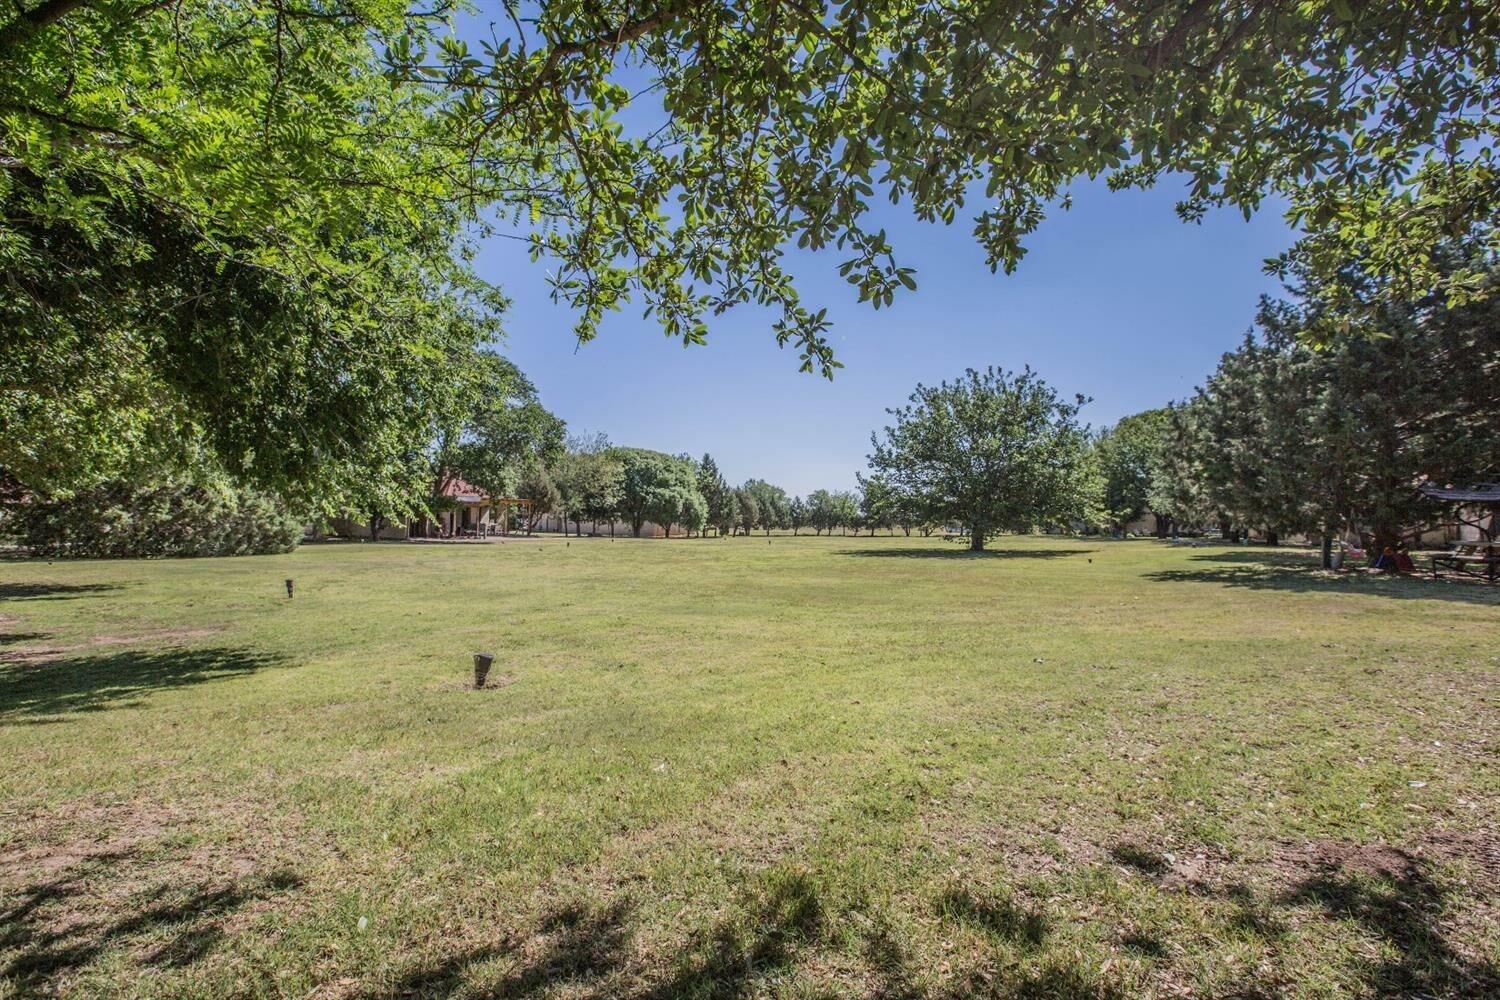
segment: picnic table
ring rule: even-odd
[[[1459,575],[1481,577],[1493,583],[1500,575],[1500,541],[1460,541],[1451,553],[1432,556],[1433,577],[1438,578],[1440,569],[1445,569]]]

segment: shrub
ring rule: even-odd
[[[24,547],[43,557],[132,558],[248,555],[291,551],[300,539],[303,530],[278,499],[252,492],[178,484],[148,486],[112,484],[59,500],[33,500],[15,508],[9,526]]]

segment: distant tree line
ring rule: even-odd
[[[1214,528],[1231,540],[1255,531],[1272,545],[1291,532],[1321,538],[1326,561],[1336,538],[1353,531],[1377,549],[1396,544],[1451,514],[1419,492],[1421,483],[1462,484],[1500,479],[1500,299],[1491,294],[1500,272],[1491,262],[1474,297],[1458,303],[1438,294],[1414,301],[1372,278],[1346,273],[1340,286],[1360,293],[1359,320],[1326,311],[1327,290],[1311,271],[1298,271],[1288,300],[1263,299],[1252,331],[1188,401],[1131,415],[1096,433],[1078,419],[1086,398],[1065,399],[1033,371],[969,370],[955,381],[918,387],[872,440],[868,466],[853,491],[820,489],[798,497],[761,478],[731,486],[713,459],[614,445],[604,436],[568,436],[564,422],[542,406],[534,386],[513,363],[487,350],[475,350],[449,385],[451,417],[432,423],[424,446],[400,452],[372,448],[365,469],[328,505],[363,518],[373,534],[396,520],[430,520],[455,504],[450,487],[460,481],[490,496],[526,498],[532,519],[553,514],[579,534],[584,524],[623,524],[638,537],[648,523],[691,536],[767,534],[958,531],[976,551],[997,533],[1045,530],[1122,532],[1149,514],[1159,535]],[[118,482],[43,497],[0,472],[0,508],[12,533],[36,552],[112,555],[200,554],[273,550],[287,546],[288,503],[235,488],[233,478],[206,462],[194,475],[144,468]],[[1442,253],[1455,274],[1474,272],[1487,250],[1451,243]]]
[[[902,528],[908,532],[919,526],[911,505],[900,505],[883,479],[859,477],[861,492],[816,490],[803,499],[767,481],[753,478],[736,487],[727,481],[710,453],[695,461],[689,456],[611,445],[604,435],[572,439],[550,462],[535,467],[522,480],[519,495],[530,501],[537,516],[556,515],[580,535],[584,524],[627,524],[632,534],[639,536],[647,523],[692,535],[727,537],[782,531],[816,534]],[[929,534],[932,524],[919,525]]]
[[[1494,4],[1041,3],[998,14],[988,5],[533,4],[473,46],[455,29],[453,2],[183,3],[11,0],[0,27],[0,515],[42,502],[66,521],[69,504],[107,503],[133,517],[165,489],[254,492],[305,515],[355,512],[373,525],[441,514],[452,475],[487,491],[567,498],[564,480],[587,485],[568,512],[615,511],[633,523],[655,515],[723,534],[794,519],[751,483],[713,500],[679,462],[592,452],[564,461],[564,428],[490,351],[505,299],[473,266],[492,219],[517,225],[585,342],[628,301],[684,344],[708,341],[712,320],[741,304],[771,310],[770,331],[807,372],[836,372],[827,309],[801,298],[782,247],[823,253],[864,302],[884,308],[918,283],[882,227],[886,202],[950,224],[985,186],[972,229],[992,270],[1020,267],[1028,239],[1075,179],[1105,175],[1116,190],[1190,176],[1180,216],[1281,204],[1300,239],[1272,268],[1308,276],[1310,311],[1292,324],[1304,344],[1384,331],[1373,302],[1389,295],[1461,309],[1487,296],[1497,236],[1495,57],[1500,11]],[[1121,516],[1137,505],[1140,467],[1131,442],[1087,450],[1068,406],[1025,377],[926,389],[890,430],[852,512],[818,516],[813,531],[933,523],[965,525],[980,546],[989,532]],[[1176,448],[1190,469],[1178,485],[1233,521],[1329,524],[1357,510],[1386,533],[1408,515],[1393,498],[1412,469],[1445,468],[1439,436],[1432,406],[1395,417],[1395,439],[1358,449],[1390,483],[1341,464],[1319,482],[1256,462],[1239,409],[1173,416],[1185,435],[1207,434],[1251,478],[1222,486],[1216,455]],[[1376,346],[1368,373],[1400,399],[1414,381]],[[639,116],[619,78],[627,68],[664,114]],[[1137,478],[1101,495],[1091,470],[1107,459]],[[944,424],[984,433],[934,450]],[[1374,404],[1349,418],[1356,429],[1388,426]],[[1481,239],[1487,253],[1450,254],[1442,240]],[[1232,396],[1240,374],[1226,371],[1208,396]],[[1041,421],[987,429],[984,413]]]

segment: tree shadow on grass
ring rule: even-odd
[[[1099,551],[1095,549],[1017,549],[987,549],[975,552],[965,547],[949,547],[945,548],[877,548],[840,550],[835,554],[854,557],[909,559],[1036,559],[1041,560],[1086,555]]]
[[[0,634],[0,647],[22,645],[43,642],[53,637],[50,633],[32,632],[6,632]],[[4,654],[0,651],[0,659],[4,659]]]
[[[1388,845],[1325,841],[1283,856],[1269,871],[1276,883],[1290,887],[1264,895],[1243,881],[1176,881],[1173,891],[1188,892],[1228,903],[1221,919],[1234,934],[1251,936],[1272,952],[1295,935],[1314,937],[1320,932],[1307,910],[1331,922],[1354,923],[1387,947],[1347,949],[1340,973],[1361,986],[1360,994],[1381,997],[1441,997],[1500,996],[1500,970],[1490,959],[1463,954],[1449,942],[1450,926],[1458,922],[1457,897],[1467,882],[1444,882],[1435,877],[1430,857]],[[1149,878],[1164,889],[1174,885],[1170,858],[1129,842],[1110,848],[1110,860]],[[1160,939],[1133,934],[1121,939],[1127,949],[1154,957],[1166,953]],[[1280,994],[1250,990],[1229,995],[1247,999]]]
[[[526,948],[492,945],[469,949],[410,971],[394,982],[360,995],[366,1000],[396,1000],[400,998],[441,998],[480,990],[483,996],[530,997],[561,990],[588,996],[632,997],[636,1000],[671,1000],[678,997],[724,998],[741,996],[752,990],[756,981],[790,967],[800,947],[818,940],[824,925],[823,911],[810,878],[795,874],[775,879],[743,905],[688,942],[667,976],[645,984],[621,984],[620,979],[634,958],[633,907],[622,901],[598,907],[570,902],[544,915]],[[496,982],[488,981],[479,967],[524,950],[525,958]]]
[[[1500,588],[1477,582],[1436,579],[1421,572],[1408,575],[1373,575],[1360,571],[1334,573],[1321,570],[1316,553],[1259,551],[1210,553],[1191,556],[1191,561],[1216,563],[1212,567],[1161,571],[1145,574],[1144,579],[1163,583],[1203,583],[1254,590],[1272,590],[1316,594],[1355,594],[1401,600],[1441,600],[1495,606],[1500,606]]]
[[[529,996],[567,984],[585,985],[608,977],[626,961],[630,939],[630,905],[620,901],[595,909],[579,903],[568,903],[546,914],[534,933],[539,946],[529,949],[526,960],[509,972],[490,992],[502,997]],[[477,967],[505,956],[511,950],[495,944],[471,948],[409,970],[392,983],[360,995],[366,1000],[402,1000],[406,998],[441,998],[466,991]]]
[[[951,888],[938,899],[938,910],[941,915],[1005,940],[1029,948],[1039,947],[1047,935],[1048,923],[1045,916],[1037,910],[1018,906],[1013,900],[987,893],[980,895],[967,888]]]
[[[864,934],[863,960],[878,983],[875,995],[886,1000],[961,1000],[965,998],[982,997],[1009,1000],[1123,1000],[1125,995],[1108,983],[1089,978],[1068,957],[1044,960],[1039,968],[1008,961],[1001,969],[971,970],[949,977],[939,985],[925,981],[933,969],[912,956],[882,915],[877,914]]]
[[[1158,878],[1170,871],[1170,865],[1164,857],[1133,843],[1126,842],[1113,845],[1109,851],[1109,856],[1114,862],[1151,878]]]
[[[0,583],[0,600],[64,599],[87,594],[121,589],[117,584],[66,584],[39,582],[31,583]]]
[[[224,935],[223,921],[248,904],[270,899],[301,886],[299,878],[284,871],[214,883],[183,883],[161,873],[159,861],[132,849],[96,853],[74,862],[53,878],[33,882],[6,897],[0,913],[0,978],[24,991],[52,992],[57,982],[116,948],[137,956],[142,964],[157,969],[186,967],[200,960],[217,947]],[[144,877],[153,883],[118,903],[123,915],[101,915],[100,888]]]
[[[1374,996],[1422,996],[1463,997],[1500,996],[1500,969],[1490,962],[1461,955],[1448,942],[1443,924],[1452,890],[1433,881],[1427,859],[1401,851],[1390,851],[1400,862],[1391,868],[1372,870],[1326,862],[1312,875],[1298,883],[1278,901],[1287,905],[1316,905],[1333,918],[1358,922],[1368,933],[1383,939],[1394,953],[1393,957],[1356,956],[1357,972]]]
[[[128,649],[105,654],[52,657],[0,654],[0,722],[35,721],[40,717],[108,709],[136,703],[153,692],[245,675],[286,661],[276,656],[248,649],[232,647],[188,648]]]
[[[812,879],[803,873],[783,873],[736,915],[721,920],[709,933],[699,935],[680,958],[676,973],[643,994],[643,1000],[668,1000],[683,996],[724,998],[744,995],[759,980],[791,967],[799,948],[815,944],[826,930],[825,913]]]

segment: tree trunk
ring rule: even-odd
[[[1266,529],[1266,544],[1269,546],[1279,546],[1279,534],[1276,530],[1270,529]]]
[[[969,548],[971,552],[979,552],[984,551],[985,537],[985,533],[983,529],[978,526],[971,526],[971,536]]]
[[[1322,536],[1321,547],[1321,560],[1323,569],[1332,569],[1332,551],[1333,537],[1330,531],[1325,530]]]

